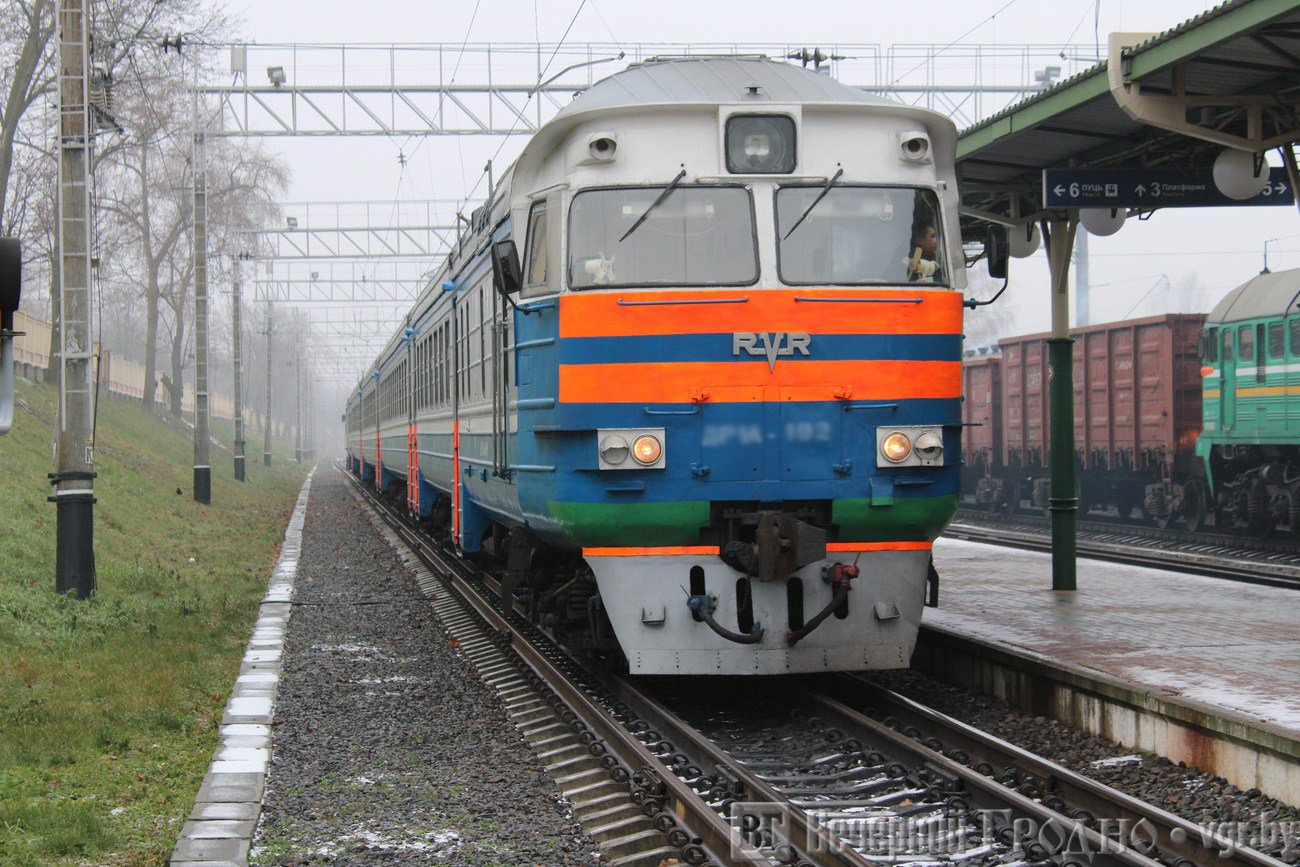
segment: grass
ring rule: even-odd
[[[230,424],[213,426],[224,447],[213,449],[212,506],[198,506],[192,498],[192,430],[185,424],[118,399],[100,405],[96,451],[95,544],[98,588],[92,599],[80,601],[54,593],[54,506],[47,503],[55,393],[51,387],[20,381],[14,430],[0,440],[0,865],[82,864],[159,865],[166,861],[216,745],[216,731],[304,473],[281,449],[271,470],[250,459],[247,484],[235,483],[230,455]]]

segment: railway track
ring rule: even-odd
[[[1084,557],[1178,571],[1264,585],[1300,589],[1300,545],[1288,541],[1237,537],[1225,534],[1199,535],[1177,530],[1135,526],[1096,520],[1085,520],[1078,523],[1078,554]],[[1050,524],[1046,517],[1029,514],[1000,516],[959,508],[956,521],[944,532],[946,537],[1039,551],[1051,551]]]
[[[503,611],[495,578],[416,532],[396,509],[356,484],[370,506],[419,566],[421,585],[471,660],[500,694],[588,831],[609,846],[616,865],[701,864],[772,864],[831,867],[911,863],[1095,867],[1281,867],[1283,863],[1224,839],[853,676],[745,679],[630,678],[580,665],[516,612]]]

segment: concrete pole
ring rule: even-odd
[[[1086,230],[1081,232],[1076,231],[1076,240],[1074,251],[1076,286],[1075,296],[1076,300],[1076,311],[1075,322],[1078,327],[1086,326],[1091,324],[1090,310],[1090,280],[1088,250],[1088,242],[1089,234]]]
[[[267,307],[266,332],[266,380],[264,426],[264,465],[269,468],[272,464],[271,440],[272,418],[273,333],[273,305],[268,298]]]
[[[245,439],[242,388],[242,338],[241,329],[242,297],[239,260],[237,257],[233,263],[232,300],[232,347],[234,422],[234,476],[237,481],[245,481]]]
[[[208,346],[209,323],[207,266],[206,133],[199,109],[199,99],[196,66],[194,98],[193,180],[193,262],[195,285],[195,409],[193,485],[195,502],[206,505],[211,503],[211,466],[209,420]]]
[[[59,0],[56,6],[59,40],[59,82],[60,152],[58,185],[59,199],[59,324],[59,400],[56,436],[56,472],[50,474],[56,508],[56,591],[85,599],[95,590],[96,576],[93,541],[93,453],[90,439],[93,416],[90,274],[91,234],[88,173],[93,145],[88,104],[88,80],[90,50],[84,0]]]
[[[1052,335],[1048,342],[1050,385],[1049,423],[1050,431],[1050,506],[1052,529],[1052,590],[1073,591],[1077,588],[1076,545],[1077,493],[1076,493],[1072,338],[1069,323],[1069,274],[1071,253],[1078,223],[1077,214],[1072,213],[1068,219],[1052,218],[1043,221],[1043,234],[1048,242],[1048,256],[1051,275]]]
[[[302,388],[300,364],[301,352],[301,344],[297,345],[294,357],[296,418],[295,425],[295,462],[300,464],[302,460]]]

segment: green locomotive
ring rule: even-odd
[[[1191,529],[1198,529],[1211,513],[1219,527],[1243,527],[1261,536],[1284,529],[1300,533],[1300,401],[1293,399],[1300,391],[1300,275],[1300,269],[1261,274],[1226,295],[1208,316],[1201,340],[1203,412],[1203,426],[1194,448],[1204,467],[1206,483],[1197,490],[1183,516]]]

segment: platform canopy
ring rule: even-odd
[[[984,220],[1014,224],[1044,219],[1042,173],[1045,168],[1205,168],[1228,146],[1257,153],[1280,147],[1292,164],[1291,146],[1300,136],[1300,0],[1231,0],[1162,33],[1111,33],[1107,59],[961,132],[958,144],[958,165],[962,182],[964,223],[973,237]]]

